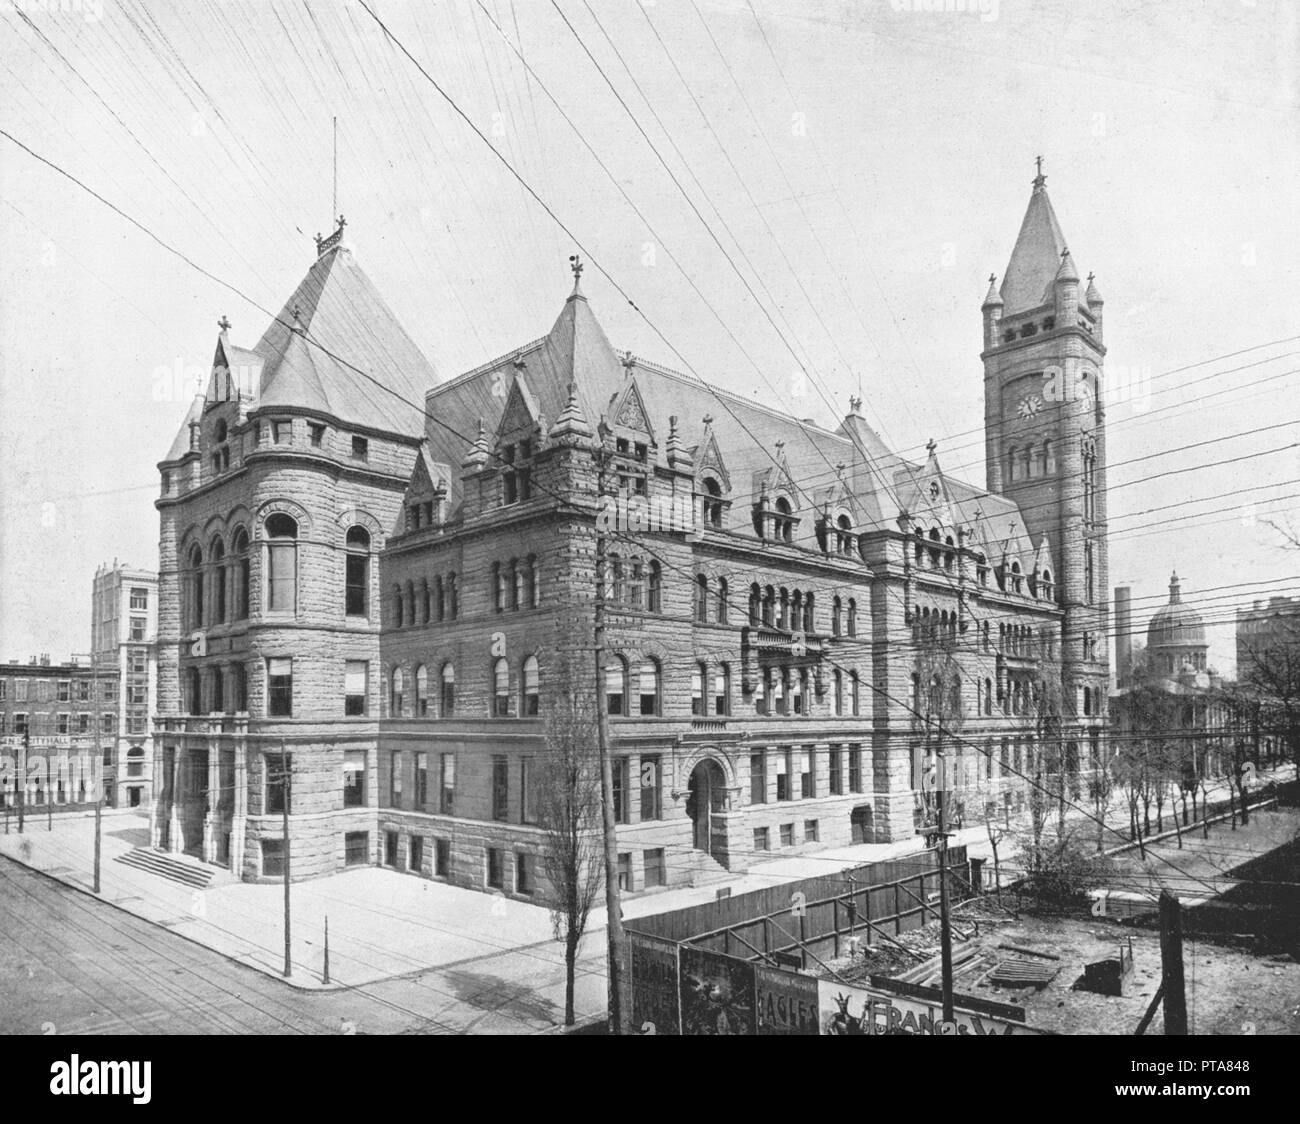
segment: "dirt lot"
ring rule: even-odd
[[[1300,839],[1300,811],[1289,809],[1254,813],[1249,827],[1215,826],[1206,842],[1199,835],[1185,837],[1182,851],[1173,840],[1149,849],[1145,862],[1134,853],[1120,858],[1112,884],[1118,890],[1158,893],[1164,885],[1184,899],[1204,902],[1185,909],[1184,965],[1189,1023],[1193,1034],[1300,1034]],[[1059,958],[1059,971],[1044,988],[1011,988],[989,984],[981,967],[959,976],[957,991],[1024,1006],[1028,1024],[1061,1033],[1132,1034],[1160,984],[1161,972],[1159,936],[1153,917],[1121,922],[1083,910],[1063,915],[1036,915],[1023,909],[1016,915],[1014,895],[1003,898],[1013,909],[1000,909],[991,901],[966,902],[956,910],[957,921],[981,947],[981,960],[989,967],[1008,952],[998,947],[1007,944],[1038,950]],[[870,973],[898,974],[921,961],[888,942],[872,946],[870,956],[830,964],[846,982],[865,981]],[[1085,964],[1114,956],[1131,941],[1134,968],[1121,998],[1081,990]],[[938,955],[939,929],[934,923],[899,939],[922,957]],[[1162,1016],[1158,1011],[1147,1034],[1163,1033]],[[959,956],[971,943],[954,940],[954,954]]]

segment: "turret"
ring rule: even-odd
[[[991,274],[989,278],[990,286],[982,306],[984,329],[984,349],[990,349],[997,346],[999,329],[1004,305],[1004,301],[996,283],[996,275]]]
[[[1061,251],[1061,260],[1054,282],[1054,300],[1056,323],[1059,327],[1073,325],[1077,320],[1077,312],[1079,300],[1079,276],[1067,247]]]

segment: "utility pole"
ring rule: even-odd
[[[288,979],[291,975],[291,932],[290,869],[289,806],[291,788],[289,766],[284,738],[281,738],[282,823],[283,829],[282,859],[283,865],[284,914],[284,960],[283,975]]]
[[[1182,951],[1181,907],[1178,899],[1167,888],[1162,890],[1159,901],[1159,911],[1161,935],[1162,983],[1165,1035],[1188,1035],[1188,1021],[1186,1005]]]
[[[947,781],[941,733],[936,748],[936,795],[939,818],[938,827],[938,863],[940,890],[942,991],[943,1020],[949,1024],[955,1021],[954,1009],[952,952],[947,873]]]
[[[24,828],[25,793],[27,771],[27,757],[30,745],[30,716],[28,717],[28,724],[24,730],[21,756],[16,781],[18,812],[18,834],[23,834]]]
[[[99,781],[96,787],[95,816],[93,893],[99,894],[101,890],[101,851],[102,811],[105,779],[100,740],[101,723],[102,719],[99,710],[102,706],[98,689],[98,661],[93,650],[90,657],[92,662],[92,718],[94,749],[94,762],[99,771]]]
[[[617,844],[607,705],[605,653],[605,580],[606,540],[598,512],[596,526],[595,595],[593,639],[596,685],[597,733],[601,773],[603,836],[607,912],[609,1029],[611,1034],[620,1035],[626,1032],[623,975],[625,942],[617,877]],[[602,441],[597,449],[598,467],[597,499],[599,503],[605,494],[606,452]]]

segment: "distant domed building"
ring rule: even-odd
[[[1161,677],[1183,683],[1191,676],[1191,686],[1210,687],[1219,677],[1207,667],[1208,644],[1203,618],[1194,608],[1182,602],[1180,579],[1175,571],[1169,582],[1169,602],[1155,613],[1148,626],[1147,637],[1146,676],[1148,680]]]

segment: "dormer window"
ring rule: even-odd
[[[792,509],[789,500],[781,496],[775,503],[775,514],[772,521],[773,527],[773,536],[775,540],[788,543],[792,542],[794,521]]]
[[[273,419],[270,423],[271,440],[273,444],[286,444],[290,442],[291,436],[291,422],[286,419]]]
[[[309,423],[310,442],[312,447],[320,449],[323,445],[323,441],[326,427],[322,424],[318,423]]]
[[[703,502],[703,511],[704,521],[707,526],[715,528],[721,528],[723,506],[721,497],[722,493],[720,484],[711,477],[704,480],[705,494]]]
[[[368,460],[368,439],[360,436],[354,435],[351,440],[352,452],[352,458],[356,460],[363,461]]]
[[[846,514],[841,514],[836,521],[836,535],[837,553],[844,557],[851,557],[853,553],[853,537],[850,517]]]
[[[1055,327],[1055,316],[1049,316],[1044,319],[1042,326],[1042,331],[1052,331]]]
[[[503,473],[503,504],[507,506],[528,501],[531,497],[531,465],[532,447],[530,441],[524,440],[516,444],[511,444],[503,447],[499,455],[504,464]]]
[[[1016,593],[1021,593],[1023,589],[1023,578],[1019,562],[1012,562],[1011,567],[1011,577],[1012,591]]]

